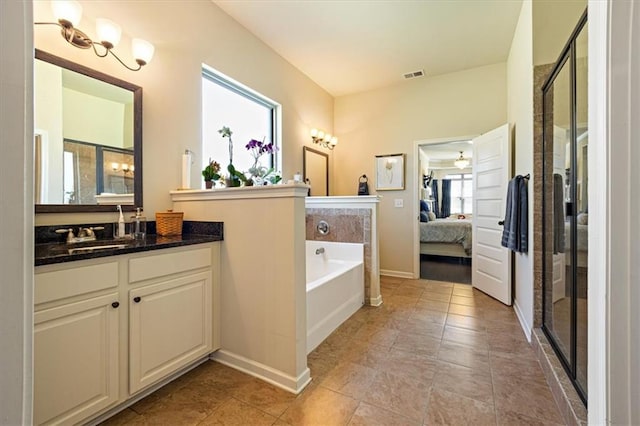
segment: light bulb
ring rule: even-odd
[[[155,48],[152,44],[142,39],[134,38],[132,41],[132,52],[135,59],[137,63],[141,65],[145,65],[149,63],[153,57]]]
[[[333,138],[332,136],[330,143],[332,146],[336,146],[338,143],[338,138],[334,136]]]
[[[129,168],[128,164],[124,163],[122,163],[122,170],[126,172],[127,170],[128,172]]]
[[[310,132],[311,137],[314,138],[318,135],[318,130],[316,128],[312,128]]]
[[[325,133],[322,131],[318,131],[317,137],[319,140],[323,140],[325,136]]]
[[[326,133],[323,139],[325,142],[329,142],[331,140],[332,136],[332,135],[327,133],[327,135]]]
[[[77,1],[69,0],[52,0],[51,5],[54,17],[59,22],[64,25],[67,23],[74,27],[78,25],[82,16],[82,6]]]
[[[119,164],[114,162],[112,164],[111,162],[111,167],[113,171],[117,171],[119,168]]]
[[[102,18],[98,18],[96,21],[96,31],[99,41],[106,47],[110,49],[116,46],[119,42],[121,38],[121,27],[113,21],[106,19]]]

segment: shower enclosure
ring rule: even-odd
[[[588,187],[587,64],[587,16],[585,12],[564,49],[543,88],[543,218],[543,329],[585,405],[587,400],[587,341],[588,203]]]

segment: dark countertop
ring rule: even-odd
[[[58,241],[52,241],[48,238],[36,240],[34,258],[35,266],[54,264],[88,259],[92,259],[176,247],[220,241],[223,241],[223,227],[221,222],[185,222],[182,235],[172,236],[147,235],[144,240],[122,239],[102,239],[98,236],[97,240],[80,243],[68,244]],[[102,249],[69,254],[70,249],[107,244],[125,244],[123,248]],[[68,226],[64,225],[53,227],[49,230],[40,229],[40,234],[49,234],[55,229],[71,227],[77,229],[78,225]],[[155,223],[146,230],[155,232]],[[58,234],[54,234],[58,240],[62,238]]]

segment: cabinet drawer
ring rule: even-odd
[[[113,288],[118,285],[118,262],[109,262],[111,263],[100,264],[81,267],[73,267],[69,269],[35,274],[34,303],[38,304],[89,293],[104,289]]]
[[[211,266],[212,258],[211,247],[199,249],[142,257],[129,260],[129,282],[132,283],[173,274]]]

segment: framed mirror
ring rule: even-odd
[[[305,181],[309,183],[311,187],[310,192],[311,196],[329,196],[329,158],[328,154],[304,146],[303,149],[303,173]]]
[[[36,49],[34,65],[34,201],[36,213],[88,212],[114,211],[116,204],[121,204],[124,210],[131,211],[143,205],[142,181],[142,88],[130,83]]]

